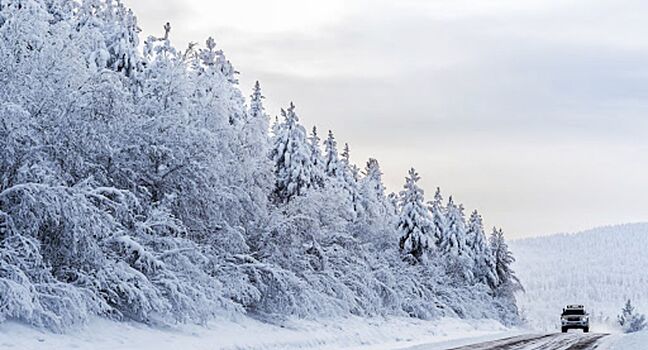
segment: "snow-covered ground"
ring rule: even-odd
[[[603,350],[643,350],[648,349],[648,331],[641,332],[623,335],[619,335],[611,337],[608,341],[604,343]]]
[[[287,321],[275,326],[246,318],[234,321],[223,321],[213,322],[205,327],[188,325],[173,329],[158,329],[135,323],[122,323],[97,318],[83,328],[63,334],[55,334],[12,322],[0,325],[0,349],[38,350],[43,349],[125,350],[136,349],[176,350],[181,349],[237,350],[286,349],[316,349],[320,350],[347,349],[359,350],[368,349],[401,349],[423,344],[438,343],[434,348],[444,348],[501,337],[522,332],[507,328],[495,321],[446,319],[427,321],[405,318],[374,318],[370,319],[356,318],[334,319],[316,322],[302,321]]]
[[[519,293],[517,297],[519,305],[532,328],[543,331],[554,331],[558,329],[558,319],[561,309],[567,304],[584,304],[590,312],[593,324],[592,332],[619,332],[615,322],[626,300],[630,298],[639,313],[648,313],[648,278],[642,266],[648,265],[648,255],[645,250],[648,245],[648,223],[602,227],[574,234],[563,234],[513,241],[509,244],[517,260],[513,267],[526,289],[526,293]],[[648,341],[644,348],[648,349]]]

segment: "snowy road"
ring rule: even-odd
[[[553,334],[534,334],[517,336],[511,337],[469,345],[466,345],[458,347],[446,348],[448,350],[589,350],[598,349],[600,344],[600,340],[609,334],[585,334],[569,333],[565,334],[561,333]],[[431,345],[421,345],[410,348],[406,350],[436,350],[440,348]]]

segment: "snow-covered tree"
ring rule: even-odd
[[[444,238],[446,236],[448,229],[446,214],[446,209],[443,204],[443,199],[440,188],[438,186],[435,192],[434,199],[428,203],[428,208],[431,214],[434,230],[434,242],[436,246],[440,248]]]
[[[298,122],[298,118],[295,112],[295,106],[291,103],[290,107],[286,110],[282,109],[281,113],[284,119],[282,126],[278,129],[279,133],[274,136],[273,148],[271,152],[271,156],[275,166],[276,184],[274,192],[275,200],[279,203],[285,203],[295,196],[303,195],[306,190],[312,186],[311,179],[312,170],[311,155],[311,151],[306,136],[306,131]]]
[[[385,187],[382,181],[382,173],[378,161],[371,157],[367,162],[364,172],[364,176],[359,180],[359,197],[362,201],[363,211],[370,217],[374,218],[384,216],[389,214],[389,205],[385,193]]]
[[[467,245],[470,251],[470,254],[473,260],[473,275],[476,282],[484,283],[493,289],[498,284],[497,273],[495,267],[493,256],[484,231],[482,216],[475,209],[471,215],[467,227]]]
[[[394,192],[390,192],[387,196],[387,200],[389,212],[394,215],[398,215],[400,206],[400,201],[399,196],[398,194]]]
[[[340,182],[342,186],[348,194],[350,208],[354,214],[354,219],[363,214],[363,208],[361,204],[362,200],[358,181],[359,179],[359,170],[355,165],[350,162],[350,149],[348,143],[345,143],[343,151],[341,155],[342,157],[339,162]]]
[[[311,162],[313,166],[311,175],[312,177],[311,181],[313,185],[319,187],[323,187],[325,183],[325,164],[322,155],[320,147],[320,139],[317,133],[317,128],[314,126],[308,139],[311,152]]]
[[[226,58],[222,50],[217,50],[215,40],[210,37],[206,40],[206,48],[199,49],[196,55],[193,66],[202,78],[210,83],[204,84],[198,83],[198,87],[204,89],[204,97],[209,97],[218,96],[217,102],[215,108],[217,114],[226,116],[230,125],[240,126],[246,121],[245,114],[243,111],[244,99],[240,91],[237,87],[238,81],[236,77],[237,72]],[[261,124],[259,127],[260,131],[264,125],[262,109],[255,112],[262,112],[256,122]],[[189,44],[191,45],[183,55],[184,58],[193,51],[193,44]],[[258,96],[259,100],[255,102],[258,108],[262,96]],[[215,102],[213,99],[208,102]],[[260,95],[260,87],[258,92]]]
[[[429,213],[424,204],[424,192],[416,183],[421,179],[413,167],[411,168],[405,181],[404,189],[400,193],[400,201],[401,199],[398,227],[401,237],[399,243],[399,248],[408,258],[412,262],[424,259],[424,255],[432,242],[432,222]]]
[[[373,158],[369,158],[366,164],[364,172],[364,183],[373,191],[378,198],[385,198],[385,187],[382,181],[382,172],[378,160]]]
[[[347,165],[351,164],[350,159],[350,149],[348,143],[345,143],[344,146],[342,153],[340,154],[341,158],[341,160],[347,164]]]
[[[268,136],[269,128],[269,119],[265,111],[263,104],[263,99],[265,99],[261,91],[260,83],[256,81],[254,86],[252,95],[250,97],[249,108],[247,112],[245,125],[243,126],[245,141],[244,139],[245,146],[252,155],[264,155],[269,153],[269,140]]]
[[[489,239],[489,243],[492,254],[498,281],[497,291],[502,294],[511,295],[516,291],[522,289],[522,285],[512,269],[511,266],[515,259],[506,242],[504,236],[502,229],[498,229],[494,227]]]
[[[447,229],[441,237],[439,248],[441,253],[444,257],[446,267],[451,276],[460,281],[468,283],[472,283],[474,278],[473,273],[474,268],[473,263],[473,257],[467,243],[467,230],[462,205],[456,205],[453,200],[452,196],[450,196],[446,208],[446,217]]]
[[[450,196],[446,207],[446,217],[447,229],[441,239],[439,247],[443,253],[453,256],[459,256],[468,254],[466,238],[466,229],[465,218],[463,212],[463,207],[454,203],[452,196]]]
[[[334,179],[339,179],[342,175],[341,166],[337,148],[337,143],[334,136],[332,131],[329,130],[327,139],[324,141],[325,151],[324,155],[325,167],[325,171],[328,177]]]
[[[98,69],[107,68],[122,73],[128,77],[135,78],[142,68],[143,61],[138,53],[139,47],[139,40],[138,35],[140,31],[135,15],[118,0],[89,0],[78,3],[76,30],[90,35],[84,43],[89,53],[88,60],[90,64]]]
[[[624,333],[631,333],[641,331],[645,329],[647,325],[645,315],[637,313],[634,306],[632,304],[630,299],[628,299],[622,310],[621,314],[617,316],[617,320],[622,329]]]

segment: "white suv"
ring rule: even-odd
[[[586,312],[583,305],[567,305],[563,310],[561,317],[561,329],[563,333],[567,332],[571,328],[582,329],[585,333],[589,332],[589,316]]]

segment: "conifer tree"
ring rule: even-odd
[[[110,58],[107,63],[107,66],[118,72],[122,72],[129,77],[136,75],[141,70],[139,56],[137,52],[139,45],[138,33],[140,32],[136,19],[132,11],[119,2],[114,3],[111,1],[107,1],[108,4],[114,4],[114,9],[115,13],[110,20],[114,18],[121,19],[122,23],[117,25],[110,22],[111,28],[114,29],[112,34],[109,38],[109,42],[107,46]]]
[[[467,232],[467,244],[470,250],[473,261],[473,274],[476,282],[483,283],[493,288],[496,286],[498,281],[492,254],[485,235],[482,218],[478,211],[474,210],[471,215],[468,223]]]
[[[271,135],[274,137],[279,134],[283,124],[280,121],[278,116],[275,116],[271,126]]]
[[[382,177],[383,173],[380,169],[380,165],[375,158],[369,158],[365,167],[364,173],[364,177],[362,179],[363,186],[368,187],[368,188],[376,198],[383,200],[385,199],[385,186],[382,181]]]
[[[621,314],[617,316],[617,320],[622,329],[624,333],[631,333],[640,331],[645,329],[647,325],[646,322],[645,315],[641,314],[635,312],[635,308],[632,304],[629,298],[622,310]]]
[[[244,122],[239,130],[224,127],[224,132],[231,133],[240,132],[240,137],[233,140],[235,144],[231,147],[239,156],[240,161],[235,163],[238,169],[239,177],[237,183],[243,183],[243,190],[249,194],[245,197],[250,201],[246,206],[246,212],[258,216],[264,216],[267,212],[267,200],[274,184],[274,179],[272,175],[273,165],[272,161],[268,158],[271,148],[269,133],[269,120],[263,104],[263,95],[258,80],[254,86],[250,99],[249,107],[244,114]],[[249,224],[253,220],[244,220]]]
[[[343,187],[347,192],[349,196],[352,209],[356,216],[362,214],[362,210],[358,180],[359,176],[359,170],[355,165],[350,163],[350,149],[348,143],[345,143],[343,151],[341,155],[342,157],[339,162],[340,166],[339,168],[341,177],[341,182]]]
[[[437,186],[433,201],[428,202],[429,206],[428,207],[432,217],[433,226],[434,230],[434,242],[437,247],[441,248],[442,239],[446,234],[448,229],[446,215],[446,210],[443,204],[443,199],[440,188]]]
[[[103,42],[86,42],[91,46],[87,48],[90,53],[88,57],[90,64],[99,69],[107,68],[122,73],[128,77],[135,78],[142,68],[142,63],[139,53],[139,40],[138,36],[140,31],[135,15],[118,0],[88,0],[79,3],[77,10],[77,30],[93,30],[97,33],[96,37],[103,37]]]
[[[390,213],[394,215],[398,215],[400,211],[400,201],[399,196],[398,194],[394,192],[390,192],[387,196],[387,200],[389,212]]]
[[[249,155],[256,158],[260,156],[265,155],[269,152],[269,140],[268,136],[269,126],[269,119],[266,113],[263,104],[263,99],[265,99],[261,91],[260,83],[257,80],[250,96],[250,105],[246,115],[246,121],[243,127],[243,142],[248,151]]]
[[[467,246],[466,237],[466,227],[465,218],[463,212],[463,206],[455,204],[452,197],[450,195],[446,209],[446,215],[447,229],[441,238],[439,247],[445,263],[445,266],[449,274],[462,283],[472,284],[474,278],[473,273],[473,259]]]
[[[493,255],[493,262],[497,276],[498,285],[495,292],[512,297],[515,291],[523,289],[521,284],[511,267],[511,266],[515,259],[512,253],[509,249],[504,237],[503,231],[494,227],[489,239],[490,248]]]
[[[368,159],[364,172],[364,176],[360,179],[359,184],[360,197],[362,201],[363,210],[369,217],[376,218],[386,215],[390,212],[389,208],[390,206],[385,195],[385,188],[382,182],[382,173],[378,161],[372,157]]]
[[[373,158],[369,158],[366,165],[364,172],[363,183],[367,184],[375,194],[379,198],[385,198],[385,187],[382,181],[382,176],[383,174],[380,168],[379,162]]]
[[[328,177],[331,178],[337,179],[342,176],[340,168],[340,162],[337,149],[337,143],[334,136],[332,131],[329,130],[327,139],[324,141],[325,151],[324,157],[325,163],[325,171]]]
[[[341,160],[347,164],[348,166],[350,163],[350,151],[348,143],[345,143],[344,146],[343,150],[341,154]]]
[[[267,133],[269,126],[269,119],[266,113],[263,104],[263,100],[266,97],[262,95],[261,87],[259,81],[256,81],[253,90],[253,92],[250,96],[250,106],[248,112],[248,119],[251,121],[256,121],[259,125],[259,129],[260,129]]]
[[[463,212],[463,207],[454,203],[452,196],[450,195],[446,209],[446,214],[447,230],[441,240],[440,248],[443,253],[453,256],[467,255],[466,242],[466,231],[465,220]]]
[[[422,260],[425,253],[431,243],[432,225],[429,213],[424,204],[424,192],[416,183],[421,179],[413,167],[411,168],[406,179],[403,191],[400,192],[400,211],[398,224],[398,228],[401,237],[399,243],[399,248],[411,262],[417,262]]]
[[[295,112],[295,106],[291,103],[290,107],[286,110],[282,109],[281,113],[284,119],[280,128],[277,129],[278,134],[274,136],[273,148],[271,153],[271,157],[275,166],[276,184],[274,193],[276,202],[281,203],[285,203],[295,196],[303,194],[312,185],[311,181],[312,175],[311,151],[306,136],[306,131],[298,122],[298,118]]]
[[[320,139],[317,133],[317,129],[314,125],[311,132],[309,139],[309,145],[311,153],[311,161],[313,168],[312,173],[312,177],[311,181],[314,186],[320,187],[324,187],[325,175],[325,164],[322,155],[320,147]]]

